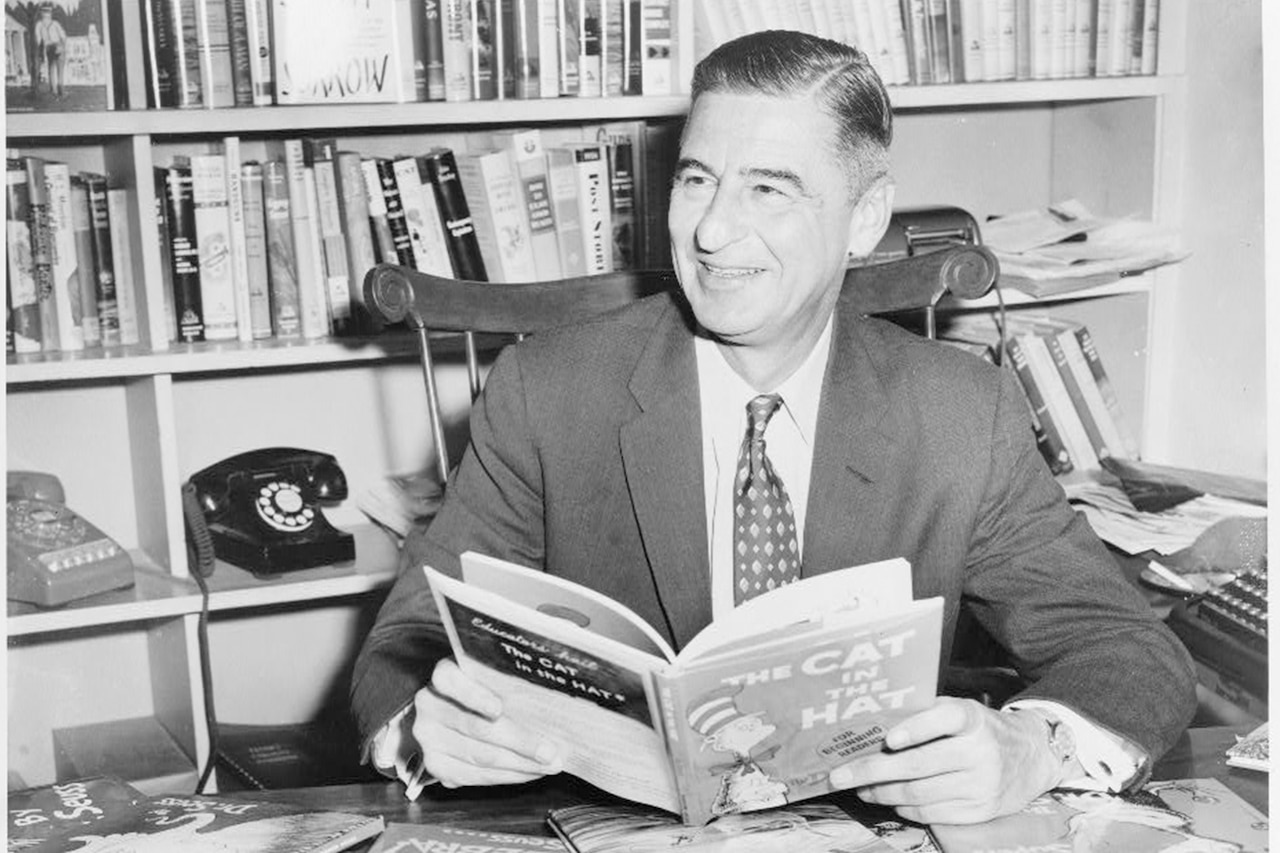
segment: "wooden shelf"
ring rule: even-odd
[[[277,106],[256,108],[125,110],[84,113],[19,113],[6,115],[8,139],[28,140],[80,138],[92,140],[143,135],[188,138],[201,135],[300,133],[322,130],[417,128],[593,122],[679,117],[687,113],[689,98],[684,95],[648,97],[570,98],[455,102]],[[1020,81],[946,85],[888,87],[892,106],[900,110],[1152,97],[1169,92],[1182,82],[1179,76],[1136,76],[1123,77]]]
[[[1134,293],[1149,293],[1152,286],[1151,277],[1144,275],[1126,277],[1109,284],[1036,297],[1006,285],[1001,287],[999,298],[994,290],[980,299],[960,299],[947,295],[940,303],[941,307],[956,309],[991,309],[999,306],[1001,296],[1005,306],[1023,306],[1046,305],[1067,301],[1115,296]]]

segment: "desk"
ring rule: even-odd
[[[236,792],[226,797],[293,802],[323,809],[381,815],[389,822],[416,823],[438,823],[460,828],[480,828],[497,831],[551,836],[544,817],[550,808],[582,802],[599,802],[608,796],[570,776],[563,775],[527,785],[502,788],[448,789],[428,787],[417,802],[406,801],[399,783],[360,784],[273,791]],[[1222,726],[1189,730],[1155,767],[1154,779],[1218,778],[1249,803],[1267,812],[1267,774],[1227,767],[1223,753],[1246,728]]]

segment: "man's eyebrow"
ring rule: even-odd
[[[808,190],[804,182],[799,175],[790,169],[780,168],[751,167],[741,170],[740,174],[749,179],[766,179],[784,182],[790,184],[799,192],[807,194]]]
[[[681,157],[676,164],[675,172],[678,173],[689,169],[693,169],[712,174],[711,168],[706,164],[696,158],[688,157]]]

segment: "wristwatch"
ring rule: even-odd
[[[1048,726],[1048,744],[1051,751],[1062,766],[1069,763],[1076,757],[1077,745],[1073,729],[1062,720],[1051,714],[1042,712]]]

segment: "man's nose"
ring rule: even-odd
[[[733,243],[745,234],[746,228],[740,201],[722,185],[717,188],[713,197],[699,220],[695,233],[698,251],[713,253]]]

